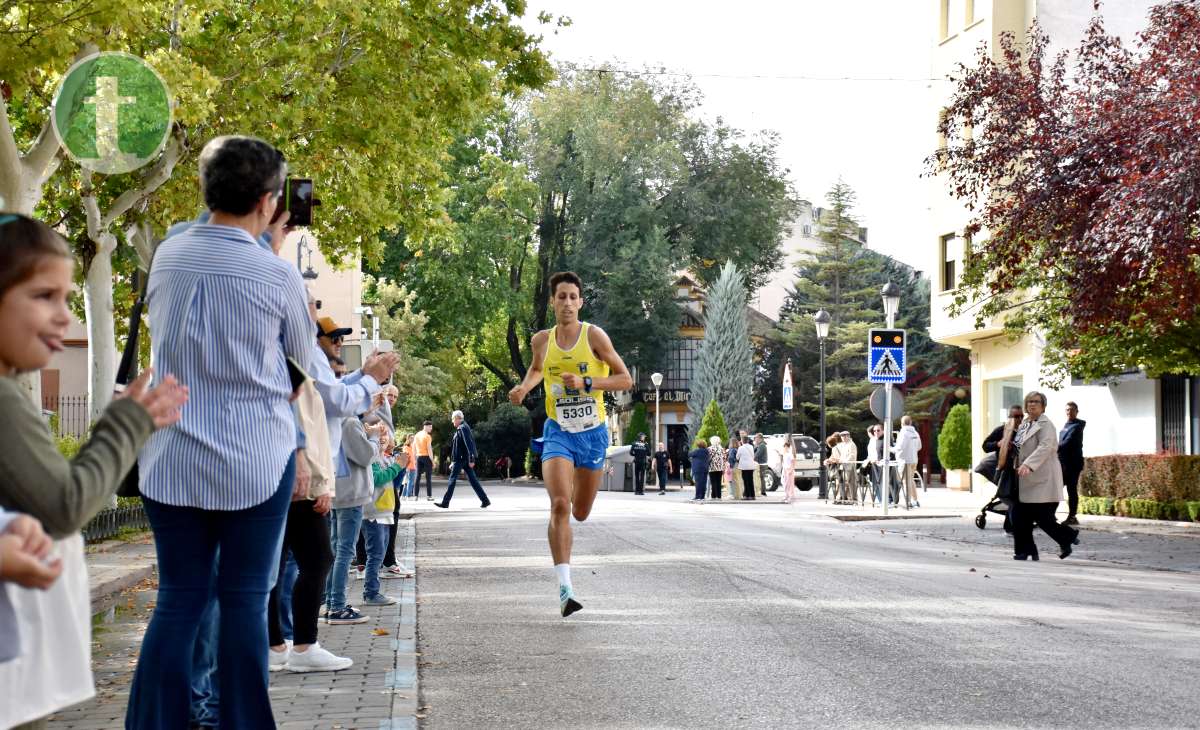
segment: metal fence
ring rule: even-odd
[[[43,397],[43,409],[56,414],[58,423],[56,435],[60,436],[69,434],[81,438],[86,434],[90,424],[88,396],[66,396],[54,397]]]
[[[82,530],[86,542],[96,542],[116,536],[124,529],[146,530],[150,528],[149,522],[142,506],[138,505],[105,510],[97,514]]]

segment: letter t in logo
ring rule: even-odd
[[[121,104],[134,104],[138,101],[136,97],[119,96],[118,78],[110,76],[96,77],[96,95],[84,99],[84,103],[95,106],[96,136],[96,150],[100,158],[109,158],[120,154],[119,143],[119,110]]]

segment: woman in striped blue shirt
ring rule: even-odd
[[[158,602],[145,636],[131,690],[126,728],[188,728],[193,650],[202,613],[215,591],[219,605],[218,676],[222,727],[274,728],[268,692],[266,603],[277,569],[285,517],[295,485],[295,454],[297,436],[289,401],[292,391],[286,363],[288,356],[307,371],[314,336],[302,280],[295,268],[258,244],[259,235],[283,236],[286,214],[273,223],[287,169],[282,155],[267,142],[246,136],[214,138],[199,155],[200,184],[211,218],[163,242],[155,253],[149,280],[148,299],[153,361],[160,372],[171,372],[190,389],[190,401],[178,425],[154,434],[140,455],[141,492],[155,536],[159,573]]]

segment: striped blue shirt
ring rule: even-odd
[[[291,356],[303,368],[309,368],[315,329],[309,317],[302,279],[294,267],[260,246],[243,229],[216,225],[195,225],[161,243],[154,257],[147,295],[154,367],[158,376],[173,375],[191,390],[179,423],[155,433],[140,454],[140,488],[144,496],[167,504],[217,510],[240,510],[260,504],[276,493],[286,463],[297,441],[289,399],[291,388],[284,356]]]

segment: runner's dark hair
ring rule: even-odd
[[[555,294],[558,285],[562,283],[567,283],[575,285],[581,294],[583,290],[582,280],[575,272],[569,271],[562,271],[552,274],[549,280],[549,285],[551,296]]]

